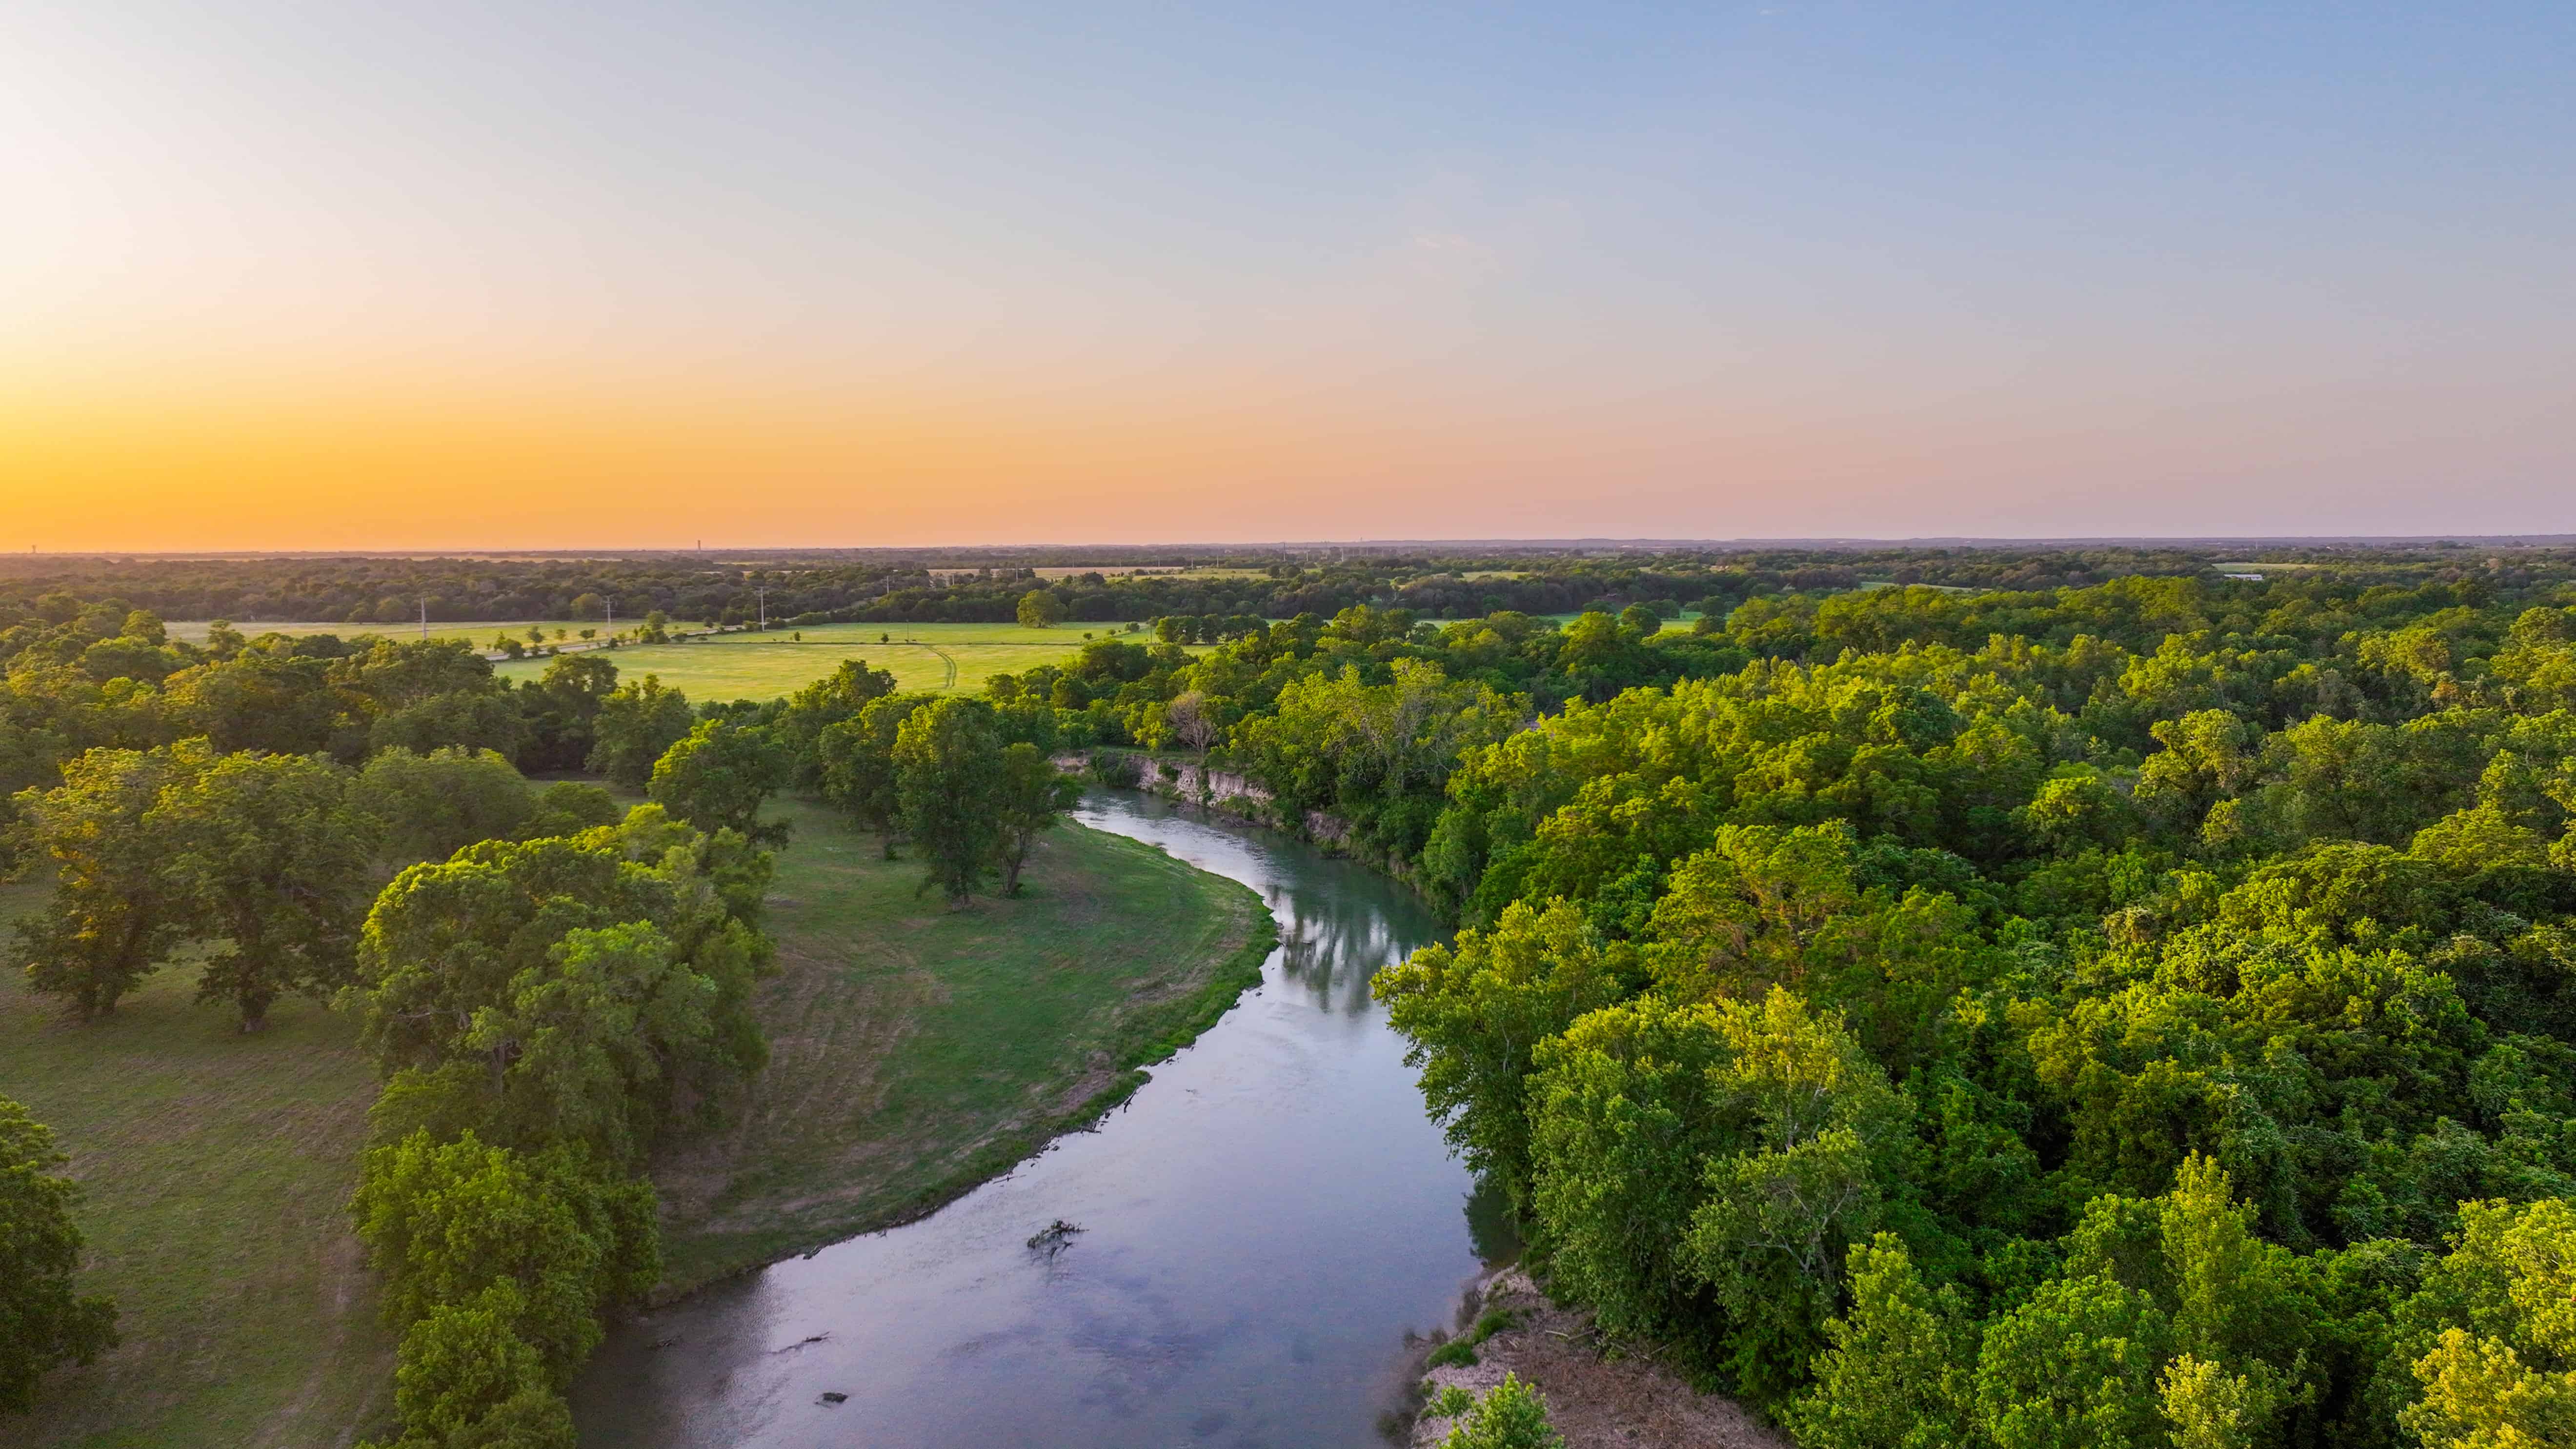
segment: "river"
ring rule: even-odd
[[[584,1445],[627,1449],[984,1449],[1039,1445],[1067,1449],[1370,1449],[1405,1392],[1404,1334],[1450,1326],[1461,1286],[1480,1266],[1467,1214],[1472,1183],[1426,1117],[1401,1045],[1367,991],[1374,969],[1444,935],[1422,903],[1384,878],[1275,834],[1224,824],[1132,792],[1092,792],[1075,814],[1083,824],[1158,844],[1199,867],[1250,885],[1269,902],[1283,937],[1258,987],[1094,1131],[1074,1134],[926,1219],[834,1245],[709,1289],[615,1331],[572,1389]],[[1053,1253],[1027,1243],[1059,1218],[1082,1228]]]

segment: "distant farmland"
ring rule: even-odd
[[[856,658],[893,673],[899,689],[979,692],[990,675],[1067,661],[1086,642],[1084,634],[1146,642],[1150,634],[1124,632],[1125,624],[1066,624],[1043,630],[1002,624],[845,624],[733,634],[679,644],[622,647],[610,653],[624,679],[651,673],[697,700],[764,699],[779,697],[832,672],[843,659]],[[532,658],[495,665],[497,673],[512,679],[536,679],[551,661]]]

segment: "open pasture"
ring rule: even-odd
[[[841,624],[730,634],[682,643],[621,647],[611,655],[623,679],[652,674],[696,700],[775,699],[832,673],[844,659],[858,659],[894,674],[899,689],[978,693],[991,675],[1068,661],[1090,637],[1146,642],[1151,636],[1117,623],[1069,623],[1042,630],[1007,624]],[[515,679],[538,678],[549,661],[528,658],[495,666],[502,676]]]

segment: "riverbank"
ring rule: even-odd
[[[1429,1398],[1453,1386],[1481,1396],[1510,1373],[1537,1387],[1569,1449],[1793,1449],[1789,1440],[1731,1400],[1695,1391],[1678,1372],[1651,1355],[1607,1357],[1588,1311],[1554,1305],[1517,1266],[1485,1275],[1465,1296],[1461,1337],[1472,1341],[1472,1361],[1427,1367],[1424,1378]],[[1409,1441],[1415,1449],[1436,1449],[1455,1421],[1425,1413],[1418,1418]]]
[[[779,943],[780,974],[763,984],[756,1008],[772,1045],[770,1065],[719,1129],[666,1151],[652,1173],[664,1199],[665,1298],[726,1275],[927,1214],[1117,1105],[1145,1078],[1141,1069],[1191,1041],[1254,983],[1277,938],[1269,913],[1254,892],[1130,839],[1069,824],[1042,837],[1018,898],[979,897],[962,912],[918,891],[919,864],[884,860],[880,843],[813,803],[782,800],[771,812],[794,823],[793,844],[780,855],[767,924]]]

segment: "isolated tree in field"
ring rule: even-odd
[[[116,1342],[114,1305],[105,1298],[75,1296],[74,1281],[84,1240],[71,1217],[79,1186],[51,1171],[66,1160],[55,1148],[52,1134],[15,1102],[0,1096],[0,1415],[30,1409],[39,1377],[49,1368],[67,1361],[85,1365]]]
[[[352,966],[359,928],[374,893],[372,871],[381,826],[373,817],[352,806],[350,773],[322,757],[239,754],[202,761],[165,789],[144,827],[170,842],[167,870],[185,888],[187,914],[198,937],[212,942],[197,992],[199,1001],[228,1000],[236,1006],[243,1032],[259,1031],[275,998],[291,991],[318,993],[345,983]]]
[[[999,856],[1005,894],[1018,895],[1021,871],[1039,833],[1054,827],[1081,797],[1081,782],[1057,769],[1044,753],[1031,744],[1021,742],[1008,745],[1002,753],[996,799],[1000,828]]]
[[[707,719],[674,744],[654,766],[650,779],[650,796],[675,817],[709,833],[728,828],[753,841],[774,844],[784,840],[788,828],[785,821],[764,825],[756,819],[761,806],[790,780],[790,760],[765,727]]]
[[[164,788],[183,780],[203,758],[202,747],[184,756],[167,747],[148,751],[94,749],[63,766],[64,784],[50,791],[24,790],[15,798],[25,859],[54,873],[54,892],[45,907],[19,921],[15,929],[32,989],[65,998],[83,1020],[104,1015],[186,937],[190,899],[187,887],[166,868],[173,844],[150,818]]]
[[[965,903],[993,864],[1001,831],[998,794],[1002,781],[1003,747],[992,708],[979,698],[944,697],[915,712],[900,725],[894,751],[898,796],[907,833],[918,846],[929,869],[924,884],[940,886],[953,906]]]
[[[885,859],[893,859],[903,824],[894,753],[900,727],[913,713],[928,706],[934,696],[914,692],[874,699],[856,716],[828,726],[816,740],[817,773],[823,798],[844,812],[858,827],[881,834]]]
[[[1018,601],[1016,612],[1017,621],[1022,627],[1039,628],[1051,627],[1062,621],[1064,611],[1062,601],[1054,592],[1043,589],[1033,589],[1024,594]]]
[[[515,767],[497,753],[449,748],[421,754],[399,748],[371,756],[350,787],[350,806],[379,822],[378,847],[392,867],[444,859],[477,840],[513,837],[529,821],[534,806],[526,782]]]
[[[603,697],[593,722],[594,743],[588,766],[617,783],[635,788],[644,787],[661,757],[693,728],[694,717],[684,693],[663,686],[655,675],[647,674],[640,680],[621,685]]]

